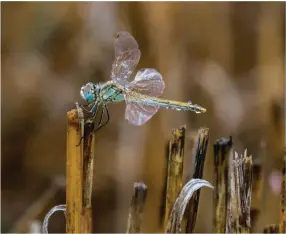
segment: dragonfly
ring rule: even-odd
[[[94,125],[94,131],[98,130],[108,123],[110,118],[107,105],[113,103],[126,102],[125,119],[132,125],[140,126],[144,124],[156,114],[160,107],[181,111],[192,111],[196,113],[202,113],[206,112],[206,109],[197,104],[193,104],[192,102],[182,102],[163,99],[159,97],[163,94],[165,84],[161,74],[156,69],[150,68],[141,69],[137,72],[133,81],[129,81],[140,59],[141,53],[136,40],[134,38],[129,32],[123,31],[119,31],[114,38],[115,59],[113,62],[111,72],[111,80],[104,83],[95,83],[89,82],[81,87],[80,94],[83,99],[88,103],[88,108],[83,107],[83,111],[88,115],[87,122],[94,123],[96,117],[99,110],[101,108],[100,118],[98,124]],[[102,119],[104,115],[106,119]]]

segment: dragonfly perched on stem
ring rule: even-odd
[[[138,71],[133,81],[129,81],[129,79],[140,59],[141,53],[137,43],[133,36],[127,32],[122,31],[117,33],[114,39],[115,59],[112,65],[111,76],[111,80],[105,83],[101,83],[95,84],[90,82],[81,87],[80,93],[83,99],[89,103],[88,109],[82,107],[85,113],[89,115],[87,119],[87,123],[94,123],[99,107],[101,106],[100,118],[98,124],[94,125],[93,131],[96,131],[108,123],[109,119],[109,114],[107,104],[121,102],[125,100],[126,104],[125,117],[129,123],[139,126],[144,124],[162,107],[179,111],[193,111],[197,113],[202,113],[206,112],[206,109],[196,104],[192,104],[191,102],[180,102],[158,98],[163,93],[165,86],[163,79],[160,73],[154,69],[147,68]],[[105,114],[105,120],[102,119]]]

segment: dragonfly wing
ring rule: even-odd
[[[140,126],[144,124],[158,111],[159,107],[160,106],[149,106],[141,104],[142,103],[145,101],[141,99],[140,100],[136,97],[131,95],[127,95],[129,96],[126,96],[126,102],[125,119],[127,119],[129,123],[133,124],[134,125]]]
[[[134,70],[138,63],[140,59],[141,53],[138,47],[138,45],[134,37],[127,32],[118,32],[114,40],[115,57],[115,61],[114,61],[112,66],[111,77],[113,81],[122,85],[125,85],[129,83],[128,79]]]
[[[156,97],[161,96],[163,92],[165,87],[165,84],[161,75],[157,70],[153,69],[141,69],[136,75],[134,80],[131,82],[129,87],[135,92],[150,96]]]
[[[125,51],[139,49],[139,47],[134,37],[129,33],[125,31],[121,31],[117,33],[114,39],[114,43],[115,57],[120,57]]]

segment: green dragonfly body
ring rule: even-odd
[[[128,91],[132,93],[131,96],[137,98],[133,101],[142,105],[149,106],[154,106],[163,107],[167,109],[173,109],[179,111],[194,111],[197,113],[202,113],[206,111],[205,108],[203,108],[198,105],[193,105],[189,102],[182,102],[164,99],[150,96],[138,93],[134,91]],[[105,104],[120,102],[125,101],[124,94],[126,91],[119,86],[110,81],[111,82],[107,82],[104,84],[100,84],[101,86],[101,90],[99,94],[102,103],[107,103]]]

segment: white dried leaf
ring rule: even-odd
[[[180,233],[181,231],[181,225],[184,213],[188,203],[195,191],[196,191],[202,187],[205,186],[213,189],[213,187],[208,181],[201,179],[191,179],[182,189],[173,206],[172,212],[171,212],[167,227],[166,233]]]
[[[48,233],[48,226],[49,220],[52,214],[58,211],[64,211],[65,216],[66,214],[66,205],[59,205],[54,207],[47,213],[47,214],[44,219],[42,227],[42,233]]]

